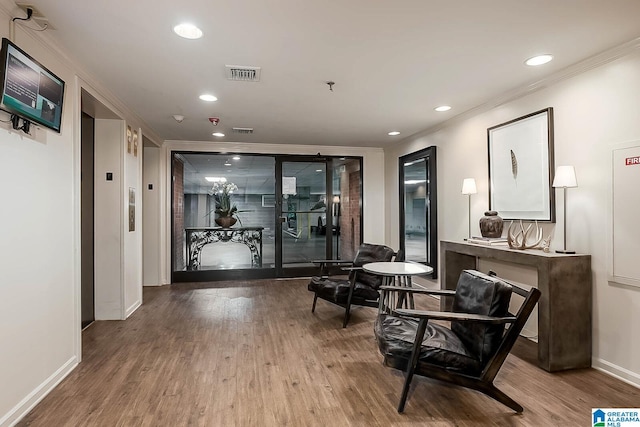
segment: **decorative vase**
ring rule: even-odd
[[[503,220],[496,211],[486,211],[483,216],[479,221],[479,225],[482,237],[494,238],[498,238],[502,236],[503,228]]]
[[[216,224],[223,228],[229,228],[234,225],[237,221],[238,220],[234,217],[228,216],[224,217],[219,217],[215,219]]]

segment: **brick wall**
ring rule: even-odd
[[[173,227],[174,257],[174,271],[180,271],[185,269],[184,240],[185,235],[184,230],[184,165],[179,159],[173,158]]]
[[[340,254],[337,255],[341,259],[353,259],[357,251],[361,241],[361,232],[360,228],[361,216],[361,208],[360,204],[361,192],[361,188],[359,162],[355,160],[346,165],[345,169],[340,175],[341,208],[340,225],[341,232],[340,237]]]

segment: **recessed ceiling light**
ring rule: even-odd
[[[231,166],[231,164],[229,160],[227,160],[224,164],[224,166]]]
[[[223,182],[223,183],[227,181],[228,180],[224,177],[205,177],[205,180],[209,182]]]
[[[240,160],[240,156],[234,156],[232,159],[238,161],[236,160]]]
[[[322,169],[316,169],[316,172],[322,172]]]
[[[203,94],[199,96],[199,100],[200,99],[204,101],[212,102],[217,101],[217,97],[214,96],[210,94]]]
[[[453,107],[446,105],[441,105],[443,106],[439,106],[434,109],[435,111],[442,112],[448,111]]]
[[[219,132],[215,132],[211,135],[218,137],[223,137],[226,135],[223,133]]]
[[[553,59],[553,56],[549,54],[545,54],[536,56],[530,58],[525,61],[525,64],[531,66],[537,66],[545,64],[549,62]]]
[[[390,136],[395,136],[400,134],[400,132],[398,131],[392,131],[387,134]]]
[[[192,24],[186,23],[181,23],[183,24],[176,25],[173,29],[175,33],[181,37],[189,39],[198,39],[202,37],[203,33],[199,28]]]

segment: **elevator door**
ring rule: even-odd
[[[81,327],[85,328],[95,320],[94,291],[94,118],[82,112],[81,129],[81,261]]]

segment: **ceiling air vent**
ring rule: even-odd
[[[230,65],[226,65],[226,73],[227,79],[237,81],[241,81],[258,82],[260,79],[261,67],[242,66]]]
[[[242,134],[253,134],[254,130],[253,128],[234,127],[232,129],[233,133]]]

